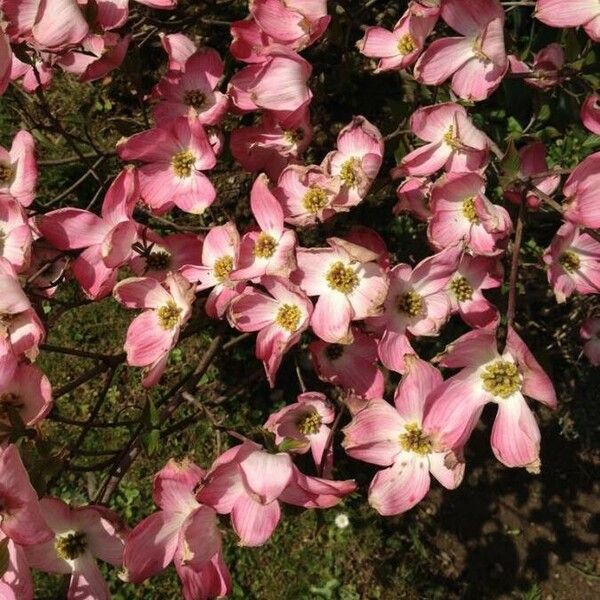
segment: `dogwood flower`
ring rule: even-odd
[[[128,329],[124,348],[127,354],[128,365],[149,368],[142,382],[145,387],[153,386],[160,378],[165,369],[169,353],[175,346],[179,338],[180,330],[190,317],[194,296],[193,285],[176,272],[166,277],[162,285],[155,279],[148,277],[131,277],[120,282],[114,287],[113,294],[116,300],[128,308],[145,310],[133,320]]]
[[[535,54],[532,67],[531,67],[513,55],[509,56],[510,69],[512,73],[517,73],[522,74],[531,73],[531,77],[525,77],[524,82],[529,86],[544,90],[550,89],[560,83],[564,78],[560,75],[565,63],[565,55],[562,46],[553,42]]]
[[[452,89],[454,93],[465,100],[478,101],[488,98],[499,86],[508,68],[508,61],[504,44],[504,28],[505,14],[499,0],[479,0],[476,5],[469,0],[445,0],[441,7],[441,17],[448,25],[463,37],[443,38],[433,41],[423,53],[415,66],[415,79],[428,85],[439,85],[452,76]]]
[[[11,78],[11,72],[13,56],[8,37],[5,35],[4,30],[0,30],[0,96],[4,93],[10,82]]]
[[[503,207],[491,203],[484,194],[486,183],[484,178],[475,173],[459,174],[453,173],[443,177],[432,187],[431,204],[432,217],[428,225],[428,238],[435,247],[444,248],[460,243],[477,254],[490,256],[500,254],[504,249],[505,243],[512,230],[512,222],[508,213]]]
[[[427,222],[431,217],[430,203],[431,183],[429,179],[422,177],[409,177],[402,182],[396,189],[396,194],[398,201],[394,207],[394,214],[399,214],[403,212],[408,212],[421,221]]]
[[[123,560],[127,581],[139,583],[161,572],[173,561],[183,585],[183,597],[188,600],[226,596],[230,591],[231,582],[228,570],[223,560],[221,548],[222,542],[214,509],[197,501],[194,488],[205,478],[205,472],[187,459],[180,463],[172,459],[154,476],[153,497],[160,510],[141,521],[126,538]]]
[[[536,6],[534,16],[544,23],[553,27],[575,27],[582,26],[591,39],[597,42],[600,41],[600,7],[595,0],[577,0],[567,3],[562,2],[559,0],[538,0]]]
[[[33,239],[31,230],[26,217],[22,208],[18,201],[11,196],[0,194],[0,257],[8,262],[19,272],[25,270],[29,265],[31,247]],[[0,164],[0,176],[2,167]]]
[[[93,598],[97,600],[110,600],[110,591],[95,560],[99,559],[115,566],[121,566],[124,543],[124,533],[121,529],[117,515],[105,508],[92,506],[72,508],[60,499],[48,497],[39,501],[46,522],[54,534],[49,541],[24,548],[28,561],[33,568],[50,573],[71,574],[68,598]]]
[[[228,316],[232,325],[241,331],[250,332],[259,331],[256,342],[256,357],[262,361],[270,384],[274,388],[276,375],[284,355],[291,347],[299,342],[301,333],[307,329],[313,309],[312,304],[303,291],[281,276],[263,276],[260,280],[261,285],[265,288],[269,295],[254,289],[249,288],[231,301]]]
[[[553,289],[557,302],[562,303],[575,292],[582,294],[595,294],[600,293],[600,243],[571,223],[563,223],[544,254],[543,259],[547,267],[548,280]]]
[[[556,395],[551,381],[513,328],[509,326],[506,347],[502,353],[497,350],[496,331],[488,329],[470,331],[449,345],[439,361],[442,366],[462,370],[437,387],[430,398],[431,406],[423,424],[431,431],[440,431],[444,443],[449,447],[459,447],[465,444],[478,421],[484,406],[490,402],[496,403],[498,408],[491,435],[492,450],[499,461],[509,467],[525,467],[532,472],[539,472],[541,463],[539,457],[540,435],[538,424],[524,397],[532,397],[550,408],[556,408]]]
[[[600,366],[600,319],[591,317],[584,321],[580,330],[580,336],[584,342],[583,349],[584,353],[592,365],[596,366]]]
[[[4,534],[0,533],[0,542],[5,543],[8,551],[8,566],[0,581],[0,597],[4,600],[33,600],[33,582],[29,566],[23,548],[9,538],[4,542],[6,538]]]
[[[359,320],[379,314],[388,289],[388,279],[383,269],[375,262],[378,258],[377,254],[366,248],[339,238],[328,238],[329,248],[299,248],[297,252],[298,270],[295,275],[300,286],[309,296],[319,296],[311,318],[311,326],[316,335],[328,343],[350,343],[352,339],[350,324],[352,320]]]
[[[563,187],[563,193],[566,199],[564,214],[565,219],[577,225],[595,228],[600,227],[600,206],[597,201],[597,190],[600,183],[600,151],[585,158],[572,172]]]
[[[134,135],[118,143],[117,151],[122,160],[138,160],[144,163],[139,169],[140,192],[143,199],[156,213],[163,214],[175,205],[185,212],[199,214],[212,204],[216,196],[216,192],[212,184],[202,172],[213,168],[216,163],[216,156],[200,121],[195,118],[180,117],[165,124]]]
[[[376,474],[369,488],[369,502],[381,515],[395,515],[409,510],[424,498],[430,487],[430,472],[445,488],[454,489],[461,483],[464,472],[464,464],[458,460],[452,449],[444,444],[438,431],[431,431],[424,422],[429,396],[442,382],[442,376],[436,368],[412,354],[404,358],[408,369],[396,391],[394,400],[395,408],[382,399],[370,400],[366,407],[356,413],[349,425],[344,428],[345,439],[342,445],[349,456],[367,462],[387,467]]]
[[[35,142],[31,134],[25,130],[21,130],[14,136],[10,151],[0,147],[0,194],[8,194],[14,198],[24,207],[30,206],[34,198],[38,175],[37,161],[35,155]]]
[[[415,135],[428,143],[407,154],[392,172],[392,176],[428,176],[443,168],[448,172],[462,173],[479,171],[488,161],[490,142],[488,137],[474,126],[463,107],[452,102],[419,108],[410,117],[410,128]]]

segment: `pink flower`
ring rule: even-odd
[[[410,120],[410,127],[414,134],[427,143],[402,158],[400,165],[393,171],[392,176],[400,175],[428,176],[443,168],[448,172],[477,172],[488,162],[490,140],[483,132],[475,128],[463,107],[453,102],[419,108],[413,113]]]
[[[40,503],[45,520],[54,534],[51,540],[24,548],[28,560],[32,567],[45,572],[71,575],[68,598],[72,600],[79,598],[83,600],[110,600],[110,592],[97,564],[96,558],[118,567],[122,564],[124,537],[119,527],[117,515],[105,508],[92,506],[72,508],[60,499],[47,497],[42,499]]]
[[[600,293],[600,244],[589,235],[579,231],[579,227],[567,222],[562,224],[551,243],[545,252],[543,258],[548,270],[548,280],[553,289],[557,302],[562,303],[575,292],[582,294],[595,294]]]
[[[220,56],[215,50],[208,48],[196,52],[187,59],[182,69],[174,76],[170,74],[162,79],[156,87],[159,103],[154,110],[154,118],[158,122],[183,116],[197,117],[202,125],[217,125],[226,113],[228,106],[228,98],[219,91],[215,91],[219,81],[223,74],[223,63]]]
[[[169,34],[160,33],[161,44],[168,56],[168,72],[174,72],[183,71],[186,62],[198,49],[193,41],[188,37],[181,33]]]
[[[102,34],[88,34],[81,43],[82,50],[72,50],[60,57],[56,62],[64,71],[78,77],[80,82],[87,82],[94,81],[103,77],[108,73],[121,65],[127,52],[131,38],[131,36],[122,37],[114,32],[106,32]]]
[[[516,73],[531,73],[531,77],[525,78],[524,81],[527,85],[544,90],[550,89],[562,82],[561,70],[564,66],[565,60],[564,50],[558,43],[552,43],[547,46],[534,55],[533,69],[513,55],[509,56],[510,68],[511,72]]]
[[[201,261],[203,242],[202,237],[194,234],[174,234],[162,237],[150,230],[144,230],[139,236],[143,240],[139,247],[133,247],[136,251],[142,253],[133,256],[128,263],[135,275],[151,277],[162,282],[170,272],[178,272],[185,266],[201,266]]]
[[[600,185],[600,152],[596,152],[583,160],[571,173],[563,188],[563,193],[566,199],[564,214],[565,219],[577,225],[594,228],[600,228],[600,205],[597,199],[597,191]]]
[[[465,253],[462,257],[455,273],[446,285],[446,291],[450,304],[452,313],[459,313],[464,322],[472,328],[481,328],[496,327],[501,319],[496,307],[482,294],[482,290],[500,287],[503,279],[503,273],[501,264],[496,258],[480,256],[472,256]]]
[[[274,42],[273,38],[267,35],[259,26],[254,19],[248,19],[232,22],[230,29],[230,33],[232,38],[232,42],[230,46],[230,52],[237,60],[248,63],[261,63],[265,62],[267,54],[265,52]]]
[[[29,264],[32,241],[32,235],[31,230],[22,207],[13,197],[6,195],[0,194],[0,257],[10,263],[18,273],[28,268]]]
[[[12,68],[10,74],[11,81],[15,81],[22,78],[22,85],[25,91],[32,93],[36,91],[40,86],[42,90],[48,89],[53,79],[53,65],[56,59],[57,55],[49,52],[35,52],[25,50],[27,56],[31,62],[29,63],[23,62],[13,55],[12,60]]]
[[[230,146],[232,154],[244,169],[253,172],[259,172],[264,171],[271,180],[277,180],[284,168],[290,164],[296,162],[310,143],[312,136],[312,130],[307,106],[287,115],[282,118],[281,114],[271,111],[265,111],[258,126],[236,128],[231,134]]]
[[[161,572],[173,561],[183,585],[183,597],[188,600],[226,596],[230,591],[231,580],[221,552],[222,542],[215,511],[210,507],[202,504],[195,498],[195,489],[205,476],[204,471],[187,460],[179,463],[171,459],[155,477],[153,485],[153,499],[160,509],[140,522],[127,537],[123,557],[123,561],[128,581],[139,583]]]
[[[312,72],[312,67],[307,61],[294,52],[281,46],[276,46],[269,50],[265,62],[248,66],[234,75],[229,84],[229,92],[233,105],[239,110],[245,112],[263,109],[278,111],[295,111],[308,104],[312,97],[312,93],[308,87],[307,82]]]
[[[319,221],[325,221],[339,211],[349,210],[336,203],[340,194],[341,180],[336,177],[331,177],[321,167],[311,166],[290,165],[283,170],[279,178],[277,186],[273,192],[283,207],[286,222],[299,226],[313,225]]]
[[[252,188],[250,202],[252,213],[260,228],[260,231],[252,231],[244,235],[241,241],[238,268],[230,273],[231,280],[242,280],[255,279],[265,275],[278,275],[282,277],[288,277],[290,273],[296,269],[296,263],[295,250],[297,241],[295,232],[284,228],[284,213],[282,207],[269,189],[267,177],[261,174],[255,181]]]
[[[46,417],[52,407],[51,388],[49,380],[39,368],[32,364],[20,363],[17,367],[11,380],[4,382],[0,381],[0,429],[3,437],[12,427],[11,415],[16,414],[26,427],[31,427]]]
[[[405,370],[404,355],[414,353],[407,336],[407,332],[417,336],[436,336],[450,315],[450,303],[443,289],[456,271],[460,252],[455,248],[451,247],[423,260],[413,268],[409,265],[401,263],[395,266],[389,273],[390,284],[382,315],[370,320],[370,324],[378,331],[383,333],[378,345],[379,358],[387,368],[401,373]]]
[[[534,16],[544,23],[553,27],[573,27],[582,26],[588,35],[596,42],[600,41],[600,7],[596,0],[572,0],[568,3],[558,0],[538,0]]]
[[[38,176],[38,171],[35,153],[35,141],[29,132],[21,130],[14,137],[10,151],[0,147],[0,194],[11,194],[23,207],[28,207],[34,199]]]
[[[33,242],[30,264],[28,269],[23,275],[30,280],[29,285],[36,295],[41,297],[52,298],[56,292],[68,265],[69,259],[64,253],[54,248],[45,239],[38,239]]]
[[[460,242],[475,253],[488,256],[500,254],[504,249],[506,241],[512,230],[512,222],[508,213],[503,207],[491,203],[484,194],[486,182],[484,178],[474,173],[461,174],[453,173],[441,178],[432,188],[431,201],[432,217],[428,226],[428,237],[431,243],[438,248],[446,248]]]
[[[412,2],[408,9],[396,24],[391,32],[381,27],[368,27],[362,39],[357,42],[357,46],[360,52],[367,57],[380,59],[377,67],[376,72],[405,69],[414,63],[422,52],[427,37],[433,29],[438,18],[437,14],[429,15],[417,14],[416,3]]]
[[[193,286],[179,274],[174,273],[167,276],[162,285],[157,280],[147,277],[134,277],[123,280],[114,287],[113,294],[117,301],[128,308],[145,310],[133,320],[128,329],[124,348],[127,354],[127,361],[130,366],[147,367],[148,371],[142,382],[145,387],[150,387],[158,381],[165,369],[169,353],[175,346],[179,338],[180,331],[191,315],[191,309],[194,298]]]
[[[256,357],[263,362],[270,385],[274,387],[276,374],[284,354],[294,345],[298,343],[302,332],[306,330],[313,310],[312,303],[302,291],[283,277],[263,276],[260,280],[261,285],[266,289],[269,295],[254,289],[248,288],[230,303],[228,316],[232,325],[241,331],[258,332],[256,343]]]
[[[479,101],[488,98],[499,86],[508,68],[508,63],[504,43],[504,29],[505,13],[498,0],[479,0],[476,5],[469,0],[445,0],[442,5],[441,16],[448,25],[463,36],[438,39],[431,43],[421,56],[415,67],[415,79],[428,85],[439,85],[452,76],[452,91],[464,100]]]
[[[23,548],[8,538],[7,546],[8,554],[8,565],[6,571],[2,577],[0,584],[0,597],[4,600],[33,600],[33,582],[28,562]],[[4,542],[5,536],[0,532],[0,542]]]
[[[560,183],[560,175],[547,174],[548,170],[548,165],[545,156],[545,145],[541,142],[532,142],[519,150],[519,166],[518,175],[519,179],[524,180],[530,179],[532,184],[543,193],[547,195],[552,195],[556,190]],[[524,196],[527,206],[531,209],[537,209],[544,202],[536,194],[535,190],[529,184],[523,190],[521,185],[519,184],[505,190],[504,195],[510,201],[516,204],[522,202]]]
[[[88,297],[97,299],[108,295],[114,286],[118,268],[127,262],[132,255],[132,247],[138,236],[138,226],[132,219],[133,209],[139,197],[139,189],[136,171],[127,167],[115,179],[106,194],[102,207],[101,217],[85,210],[73,208],[58,209],[43,216],[38,225],[41,233],[58,250],[68,250],[85,249],[72,264],[73,273]]]
[[[311,326],[316,335],[328,343],[349,343],[353,340],[350,328],[350,322],[379,314],[388,289],[388,279],[383,269],[375,262],[379,257],[375,252],[340,238],[328,238],[329,248],[299,248],[297,252],[298,268],[296,278],[301,288],[310,296],[319,296],[311,320]]]
[[[437,369],[414,355],[408,355],[406,359],[407,372],[397,388],[394,400],[395,408],[380,399],[370,400],[366,407],[355,414],[350,424],[344,428],[345,437],[343,446],[349,456],[367,462],[387,467],[376,474],[369,488],[369,502],[381,515],[396,515],[411,509],[426,495],[430,486],[430,472],[445,488],[454,489],[461,483],[464,472],[464,464],[457,461],[456,455],[442,441],[438,432],[430,430],[424,422],[430,395],[442,382],[442,377]]]
[[[431,217],[431,212],[429,204],[432,183],[427,178],[419,177],[409,177],[402,182],[396,190],[396,194],[398,201],[394,208],[394,214],[399,214],[403,212],[409,212],[416,218],[422,221],[427,222]]]
[[[379,130],[362,116],[352,118],[352,122],[343,128],[337,136],[337,150],[329,153],[325,158],[322,165],[329,174],[340,178],[342,185],[339,195],[336,199],[336,205],[342,205],[348,207],[358,204],[367,194],[372,183],[378,175],[382,162],[385,148],[383,138]]]
[[[600,319],[591,317],[584,321],[580,330],[580,336],[584,342],[583,351],[592,365],[596,366],[600,366]]]
[[[593,133],[600,135],[600,94],[595,93],[589,96],[583,104],[580,112],[581,119],[585,127]]]
[[[310,449],[316,468],[320,466],[324,460],[324,454],[332,431],[327,425],[333,423],[335,416],[335,410],[324,394],[317,392],[307,392],[299,395],[295,403],[284,407],[270,416],[263,427],[275,434],[275,443],[290,452],[305,453]],[[326,473],[330,474],[333,460],[333,453],[330,446],[325,461]]]
[[[457,447],[465,444],[478,421],[485,404],[493,402],[499,405],[491,436],[491,443],[495,456],[508,467],[525,467],[532,472],[539,472],[540,466],[539,454],[540,434],[536,420],[525,399],[525,395],[533,398],[551,408],[556,408],[556,396],[552,383],[522,340],[513,329],[509,328],[506,348],[502,354],[497,351],[496,331],[482,329],[469,332],[448,346],[440,361],[441,366],[452,368],[461,368],[461,371],[438,386],[430,399],[431,407],[425,419],[425,425],[432,431],[441,431],[443,441],[450,447]]]
[[[331,19],[327,14],[327,0],[312,0],[308,2],[304,0],[253,0],[250,4],[250,15],[265,34],[277,42],[297,50],[301,50],[314,42],[324,33]]]
[[[20,284],[14,269],[6,260],[0,259],[0,288],[2,292],[0,296],[0,342],[5,342],[5,344],[16,357],[23,354],[31,360],[35,359],[38,353],[38,347],[45,335],[45,330],[40,320]],[[5,352],[0,351],[0,356]]]
[[[13,56],[8,37],[5,35],[4,30],[0,30],[0,95],[5,92],[11,80],[11,72]]]
[[[363,398],[381,398],[384,391],[384,379],[383,374],[377,365],[377,341],[355,327],[350,330],[353,340],[351,344],[329,344],[321,340],[316,340],[311,343],[309,348],[316,372],[321,380],[337,385]]]
[[[244,282],[235,282],[230,279],[230,273],[237,268],[239,259],[240,237],[234,223],[230,222],[224,225],[213,227],[205,237],[202,250],[202,266],[186,265],[181,268],[181,274],[190,281],[198,283],[196,291],[201,291],[213,288],[206,302],[206,313],[213,318],[221,318],[225,313],[232,299],[239,295],[244,290]]]
[[[144,163],[139,169],[139,179],[142,198],[156,213],[163,214],[175,205],[184,211],[199,215],[214,202],[216,192],[212,184],[202,171],[212,169],[216,163],[216,157],[200,121],[194,118],[180,117],[161,126],[131,136],[117,145],[118,154],[124,160],[138,160]]]
[[[16,446],[12,443],[0,450],[0,530],[9,538],[18,544],[25,545],[42,543],[51,538],[51,533],[44,520],[36,492],[30,482],[29,476],[24,466]]]

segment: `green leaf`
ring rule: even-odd
[[[293,451],[304,447],[306,444],[298,440],[290,438],[285,438],[278,446],[278,450],[281,452]]]
[[[160,440],[160,431],[157,429],[153,429],[142,436],[142,443],[146,454],[150,457],[155,453],[159,446]]]
[[[147,401],[142,414],[142,423],[149,429],[156,428],[159,424],[159,415],[155,405],[151,397],[148,397]]]

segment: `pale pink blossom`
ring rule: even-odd
[[[538,0],[536,6],[534,16],[544,23],[553,27],[573,27],[582,26],[588,35],[596,42],[600,41],[600,6],[596,0],[571,0],[568,3],[561,0]]]
[[[512,222],[508,213],[504,208],[491,202],[485,195],[486,180],[476,173],[457,174],[453,173],[445,176],[436,182],[432,189],[430,206],[432,214],[428,227],[428,238],[434,246],[441,249],[460,243],[477,254],[490,256],[500,254],[504,250],[508,237],[512,230]]]
[[[163,214],[175,206],[186,212],[200,214],[215,201],[216,192],[212,184],[202,171],[213,169],[216,163],[216,157],[202,124],[196,118],[180,117],[165,124],[134,135],[118,143],[117,150],[120,157],[124,160],[138,160],[144,163],[139,169],[140,192],[143,199],[156,213]]]
[[[31,254],[31,246],[33,241],[31,229],[28,222],[24,211],[18,201],[11,196],[0,193],[0,257],[10,263],[18,273],[28,268]]]
[[[22,545],[37,544],[49,540],[52,535],[44,519],[37,494],[32,486],[27,472],[15,444],[9,444],[0,450],[0,531],[16,543]]]
[[[496,403],[498,408],[491,435],[491,446],[497,459],[509,467],[525,467],[532,472],[539,472],[541,462],[539,458],[540,434],[536,418],[526,402],[525,396],[531,397],[551,408],[556,408],[556,395],[551,381],[522,340],[510,326],[505,349],[501,354],[497,348],[496,331],[488,329],[470,331],[449,345],[439,361],[442,366],[462,370],[437,387],[430,400],[431,406],[424,423],[429,430],[442,432],[442,438],[448,447],[463,446],[471,435],[485,405],[490,402]]]
[[[8,555],[8,566],[0,581],[0,597],[4,600],[33,600],[33,582],[28,562],[23,548],[8,537],[7,545]],[[5,536],[0,532],[0,543],[4,543]]]
[[[469,0],[444,0],[441,7],[441,17],[449,26],[464,37],[455,37],[443,38],[433,41],[423,53],[415,66],[415,79],[428,85],[440,85],[452,76],[452,89],[454,93],[465,100],[478,101],[487,99],[499,86],[508,68],[508,62],[504,42],[504,28],[505,14],[499,0],[478,0],[477,4]]]
[[[317,469],[322,463],[325,467],[325,473],[329,476],[331,472],[333,460],[333,453],[331,447],[328,443],[331,435],[331,430],[328,426],[334,421],[335,415],[334,407],[324,394],[317,392],[306,392],[299,395],[295,403],[286,406],[270,415],[264,426],[265,429],[275,434],[275,443],[282,448],[292,453],[305,453],[310,450],[314,462]]]
[[[349,456],[367,462],[386,467],[375,475],[369,488],[369,502],[381,515],[394,515],[402,513],[410,509],[423,499],[430,487],[430,473],[447,489],[454,489],[461,483],[464,472],[464,464],[458,460],[452,448],[444,444],[439,431],[430,430],[424,422],[428,408],[430,395],[442,382],[442,376],[435,367],[411,354],[405,359],[407,371],[396,390],[393,407],[382,399],[370,400],[366,407],[356,413],[349,425],[344,428],[345,437],[343,446]]]
[[[0,194],[11,194],[22,206],[27,207],[33,202],[38,176],[38,170],[35,152],[35,142],[29,131],[21,130],[14,137],[10,151],[0,147]]]
[[[136,170],[127,167],[116,177],[105,196],[100,217],[86,210],[74,208],[58,209],[43,216],[38,225],[40,231],[46,240],[59,250],[72,250],[83,249],[82,253],[75,259],[71,266],[74,275],[88,297],[97,299],[110,294],[116,280],[118,268],[127,262],[133,254],[132,245],[136,242],[138,235],[138,225],[133,221],[132,216],[135,205],[139,198],[139,188]]]
[[[185,278],[197,284],[196,292],[212,289],[205,305],[207,314],[214,318],[221,318],[225,313],[232,299],[239,295],[245,287],[245,282],[231,280],[230,275],[238,266],[240,245],[240,237],[234,223],[230,222],[223,225],[212,227],[203,241],[201,266],[194,264],[184,266],[179,270]]]
[[[592,365],[596,366],[600,366],[600,318],[590,317],[583,322],[580,331],[581,339],[585,342],[583,345],[583,351]]]
[[[456,270],[459,258],[459,250],[453,247],[449,248],[423,260],[413,268],[409,264],[399,263],[389,273],[389,290],[383,308],[383,314],[369,321],[370,325],[381,334],[378,346],[379,357],[387,368],[401,373],[405,371],[404,355],[414,353],[407,334],[418,336],[436,336],[449,317],[451,306],[444,289]]]
[[[256,343],[256,357],[263,362],[267,377],[271,386],[274,387],[276,375],[284,355],[291,347],[299,342],[302,332],[307,329],[313,309],[312,304],[304,292],[285,278],[277,276],[263,276],[259,281],[269,294],[248,287],[242,294],[233,299],[229,307],[228,317],[232,325],[241,331],[248,332],[258,331]]]
[[[392,172],[392,176],[428,176],[443,168],[448,172],[477,172],[487,164],[490,146],[490,139],[473,125],[464,107],[454,103],[444,103],[418,109],[411,115],[410,128],[415,135],[427,143],[403,157],[398,167]]]
[[[267,35],[259,26],[254,19],[246,19],[233,22],[231,25],[230,30],[232,41],[229,49],[231,53],[237,60],[251,64],[261,63],[265,62],[267,55],[265,51],[274,43],[274,39]]]
[[[586,128],[597,135],[600,135],[600,94],[596,93],[588,96],[582,106],[580,116],[583,123]]]
[[[323,161],[322,165],[329,174],[340,178],[342,185],[339,194],[335,201],[336,205],[348,207],[358,204],[367,194],[381,167],[385,148],[383,137],[377,128],[361,115],[353,118],[352,122],[344,127],[337,136],[336,150],[329,153]]]
[[[265,175],[260,175],[255,181],[251,190],[250,203],[252,213],[260,228],[260,231],[252,231],[244,235],[241,241],[237,268],[229,274],[232,280],[252,280],[265,275],[275,275],[287,278],[296,268],[295,248],[297,244],[297,240],[295,232],[284,227],[284,213],[282,207],[269,188],[268,181]]]
[[[53,79],[53,65],[56,59],[57,55],[49,52],[35,52],[26,50],[27,56],[31,62],[23,62],[13,54],[12,60],[12,66],[10,74],[11,81],[16,81],[20,79],[24,90],[30,93],[34,93],[40,86],[42,90],[48,89]]]
[[[346,344],[352,342],[351,322],[378,315],[381,311],[388,289],[388,279],[386,273],[377,262],[378,254],[366,248],[339,238],[328,238],[329,248],[299,248],[297,252],[298,268],[295,277],[301,288],[310,296],[319,296],[311,318],[311,326],[316,335],[327,342]]]
[[[222,556],[222,542],[215,511],[209,506],[201,504],[196,498],[195,489],[205,476],[205,472],[187,459],[180,463],[172,459],[154,476],[153,489],[153,499],[160,510],[141,521],[128,535],[125,546],[123,560],[127,580],[133,583],[139,583],[162,572],[172,561],[183,584],[183,597],[187,600],[205,599],[226,596],[231,590],[231,580]]]
[[[571,223],[566,222],[562,224],[543,256],[547,269],[548,280],[553,289],[557,302],[562,303],[575,292],[582,294],[600,294],[600,243]]]
[[[68,600],[110,600],[110,592],[97,563],[97,558],[114,566],[120,566],[122,562],[125,532],[121,528],[117,515],[103,507],[88,506],[73,508],[58,498],[46,497],[39,502],[46,522],[54,534],[51,540],[24,548],[28,561],[33,568],[50,573],[69,574],[71,578],[67,596]]]
[[[11,80],[11,72],[13,61],[13,55],[9,40],[3,29],[0,29],[0,95],[5,92]]]
[[[128,329],[124,348],[127,354],[127,361],[130,366],[144,367],[148,369],[142,382],[145,387],[149,387],[157,383],[165,369],[169,353],[177,343],[181,329],[190,318],[194,295],[193,286],[179,274],[173,273],[166,277],[162,285],[155,279],[148,277],[132,277],[119,282],[114,288],[113,294],[117,301],[128,308],[144,310],[133,320]]]
[[[398,201],[394,207],[394,214],[399,214],[404,212],[408,212],[421,221],[427,222],[431,217],[430,203],[431,185],[431,181],[423,177],[409,177],[402,182],[396,189],[396,194]]]
[[[351,344],[330,344],[321,340],[312,341],[309,348],[316,372],[321,380],[340,386],[346,390],[362,398],[382,398],[385,384],[383,374],[378,367],[377,340],[353,326],[351,333],[353,340]]]
[[[566,199],[564,213],[565,218],[576,225],[594,228],[600,228],[600,204],[598,200],[597,191],[600,186],[600,152],[596,152],[583,160],[571,173],[563,188],[563,193]]]
[[[556,43],[552,43],[541,50],[534,55],[533,64],[531,67],[513,55],[509,56],[510,69],[512,73],[525,74],[531,74],[531,76],[524,78],[524,82],[528,85],[543,90],[547,90],[560,84],[563,80],[561,73],[565,63],[565,55],[562,46]]]
[[[169,34],[159,33],[161,44],[168,56],[168,72],[178,72],[183,70],[186,62],[198,49],[194,42],[188,37],[182,33]]]

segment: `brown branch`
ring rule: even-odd
[[[327,455],[332,447],[334,436],[338,428],[346,408],[345,402],[340,405],[340,409],[332,426],[329,433],[318,468],[318,476],[322,478],[325,467]]]
[[[519,258],[523,237],[525,209],[525,203],[521,202],[518,213],[512,252],[511,267],[509,281],[509,291],[507,313],[507,327],[511,328],[514,321],[516,310],[517,283],[518,277]]]

